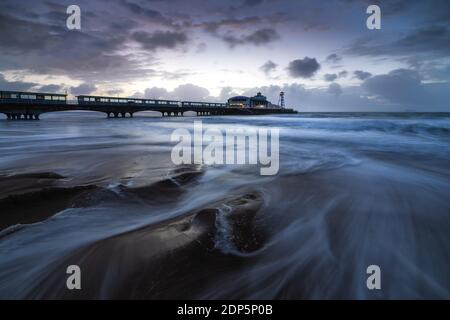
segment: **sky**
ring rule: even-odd
[[[303,111],[450,111],[450,1],[446,0],[232,0],[60,0],[1,0],[0,8],[0,90],[14,90],[69,93],[70,98],[80,94],[224,102],[233,95],[254,95],[260,91],[276,104],[280,90],[285,92],[287,106]],[[368,30],[366,8],[373,3],[381,8],[381,30]],[[74,4],[81,8],[81,30],[67,29],[67,7]]]

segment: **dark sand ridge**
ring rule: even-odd
[[[94,185],[84,185],[68,187],[61,187],[57,183],[66,178],[55,173],[33,173],[27,174],[0,177],[0,230],[16,224],[29,224],[44,220],[67,208],[86,207],[95,205],[102,201],[118,199],[117,194],[105,188]],[[203,173],[192,166],[175,170],[173,177],[155,183],[151,185],[137,188],[128,188],[122,185],[118,187],[127,195],[140,197],[151,202],[162,202],[174,200],[184,192],[183,186],[193,181]]]
[[[49,267],[25,298],[38,299],[52,299],[56,298],[73,299],[157,299],[192,298],[199,294],[211,281],[222,277],[242,266],[244,261],[253,258],[240,256],[238,252],[247,253],[258,250],[262,245],[264,236],[254,220],[263,203],[263,196],[257,192],[248,192],[241,195],[228,198],[182,216],[105,239],[83,247],[61,259],[58,264]],[[66,267],[72,264],[79,265],[83,273],[82,290],[68,291],[65,286]],[[217,238],[220,225],[218,221],[221,217],[226,219],[229,227],[229,241],[236,254],[227,254],[217,247]],[[220,209],[225,206],[229,209],[226,214]]]
[[[78,186],[70,188],[62,188],[56,186],[64,177],[54,173],[34,173],[32,174],[26,174],[0,177],[0,230],[16,224],[28,224],[37,222],[45,219],[70,206],[71,199],[85,192],[97,188],[94,186]]]

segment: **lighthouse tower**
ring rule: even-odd
[[[278,105],[282,108],[285,108],[285,94],[284,92],[280,92],[279,97]]]

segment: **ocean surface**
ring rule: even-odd
[[[10,121],[0,118],[0,175],[6,179],[0,192],[0,199],[13,194],[37,216],[61,196],[56,190],[95,186],[95,191],[82,191],[83,199],[33,223],[15,223],[0,230],[0,298],[71,298],[82,297],[96,299],[122,298],[265,299],[309,299],[450,298],[450,114],[398,114],[326,113],[272,116],[236,117],[155,117],[147,113],[138,114],[132,119],[107,119],[101,114],[85,112],[66,112],[42,115],[41,121]],[[194,120],[202,120],[204,128],[280,128],[280,170],[276,176],[260,176],[258,165],[238,165],[178,167],[172,164],[170,154],[174,143],[170,141],[171,132],[179,128],[192,129]],[[44,196],[34,194],[39,188],[22,188],[11,177],[37,173],[55,173],[61,177]],[[79,264],[82,272],[82,290],[76,293],[66,290],[66,265]],[[368,290],[366,283],[369,265],[378,265],[381,271],[381,290]],[[184,172],[190,172],[186,181],[173,178]],[[226,217],[237,207],[232,221]],[[14,218],[14,205],[8,214]],[[211,211],[216,217],[208,221]]]

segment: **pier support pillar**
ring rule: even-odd
[[[115,118],[118,118],[119,117],[119,113],[115,112],[114,115]]]

